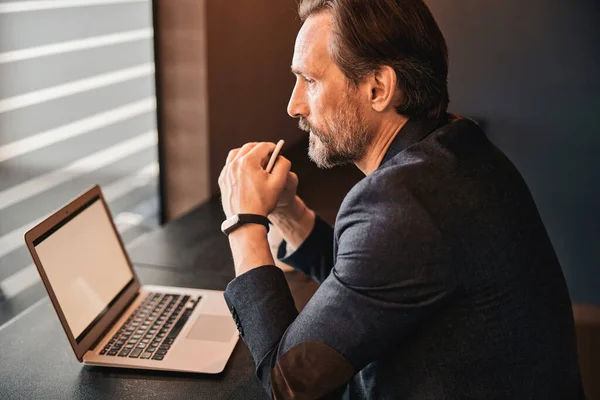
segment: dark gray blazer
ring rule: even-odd
[[[272,266],[260,267],[234,279],[224,293],[238,327],[256,362],[256,373],[273,398],[300,398],[339,397],[346,389],[351,399],[580,399],[582,395],[571,304],[562,271],[528,188],[517,170],[472,121],[449,115],[440,121],[410,120],[395,138],[380,167],[350,190],[339,211],[334,231],[319,218],[308,239],[284,261],[313,276],[322,285],[302,312],[297,313],[282,271]]]

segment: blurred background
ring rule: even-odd
[[[30,256],[24,245],[23,234],[42,219],[94,184],[101,184],[124,241],[130,242],[144,232],[158,226],[159,209],[158,192],[158,162],[152,16],[150,2],[145,1],[45,1],[0,2],[0,289],[4,297],[0,304],[0,324],[46,295]]]
[[[286,139],[286,152],[300,176],[300,191],[307,203],[332,222],[345,192],[362,177],[354,167],[319,172],[306,158],[306,139],[285,110],[295,80],[289,71],[295,37],[300,25],[294,0],[214,1],[200,0],[90,0],[16,1],[0,0],[0,287],[5,297],[0,302],[0,325],[45,296],[21,237],[28,228],[93,184],[100,183],[126,243],[134,244],[143,234],[183,214],[217,194],[217,178],[228,150],[249,141]],[[426,0],[448,41],[450,56],[450,111],[480,120],[491,140],[509,156],[528,183],[560,260],[573,299],[580,343],[580,357],[588,382],[598,362],[600,323],[600,165],[597,154],[600,149],[600,46],[599,3],[594,0],[506,0],[499,2],[471,0]],[[587,387],[588,394],[600,397],[600,389]]]

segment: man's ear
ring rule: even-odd
[[[397,77],[395,72],[392,67],[387,66],[383,66],[373,73],[373,74],[369,80],[371,95],[370,100],[372,108],[378,112],[382,112],[386,110],[391,106],[392,107],[398,102],[397,83]]]

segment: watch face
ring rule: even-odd
[[[221,226],[221,230],[224,232],[228,229],[235,225],[239,223],[239,215],[235,214],[237,215],[234,215],[224,221]]]

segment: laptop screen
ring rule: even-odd
[[[133,280],[133,275],[119,240],[113,228],[110,217],[99,197],[90,201],[45,234],[34,241],[35,250],[71,331],[77,342],[81,341],[85,335]]]

